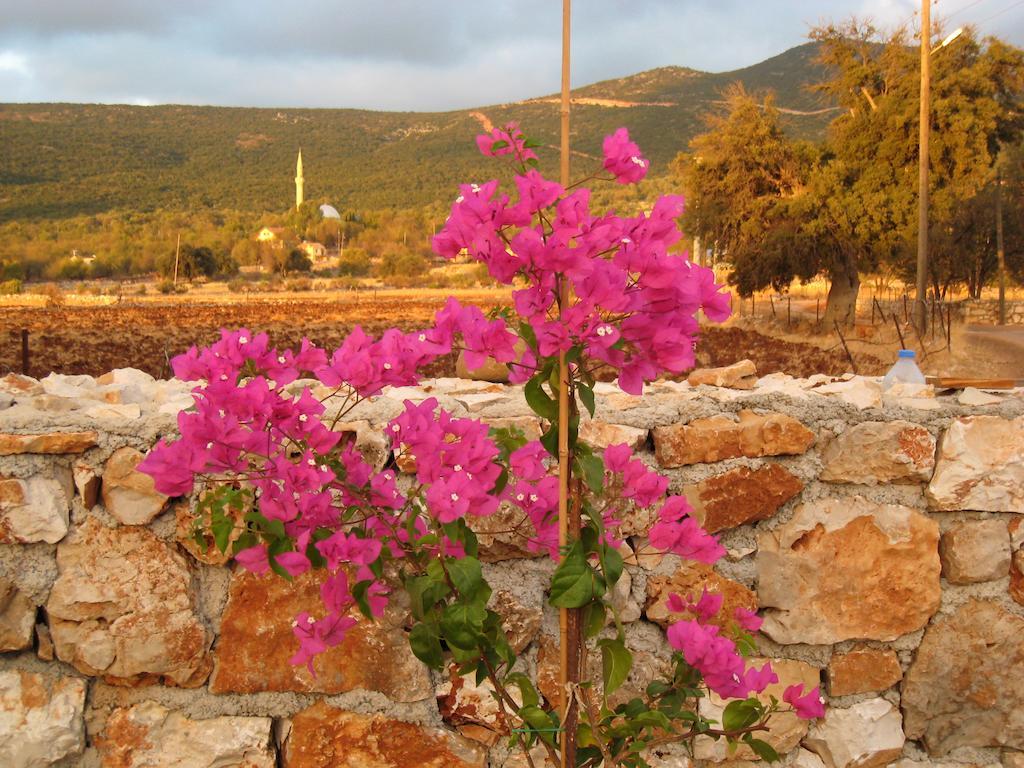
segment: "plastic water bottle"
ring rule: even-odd
[[[916,356],[914,350],[900,349],[897,361],[884,376],[882,384],[883,391],[890,389],[894,384],[899,383],[922,385],[926,384],[926,378],[916,364]]]

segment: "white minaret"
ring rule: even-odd
[[[303,168],[301,150],[301,148],[298,153],[295,182],[296,188],[296,209],[298,209],[302,204],[304,200],[304,187]]]

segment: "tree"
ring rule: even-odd
[[[275,263],[275,271],[283,274],[287,274],[291,272],[309,272],[312,268],[312,263],[308,257],[302,250],[297,248],[286,251],[282,249],[277,251],[278,257]]]

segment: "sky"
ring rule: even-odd
[[[0,102],[82,102],[290,107],[351,107],[393,110],[436,111],[508,102],[557,92],[560,82],[561,2],[556,0],[133,0],[0,0]],[[574,87],[670,64],[719,73],[751,65],[807,41],[808,31],[818,23],[868,17],[883,27],[915,22],[920,0],[574,0],[573,9],[572,79]],[[971,22],[981,31],[1024,47],[1024,0],[934,0],[932,16],[947,20],[947,29]]]

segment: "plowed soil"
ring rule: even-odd
[[[328,349],[335,349],[356,324],[374,335],[394,325],[408,331],[428,325],[445,298],[440,294],[351,292],[332,297],[261,298],[242,301],[200,302],[191,300],[126,303],[110,306],[0,307],[0,374],[21,370],[21,329],[29,330],[30,374],[39,378],[50,372],[97,375],[118,367],[135,367],[158,377],[170,376],[169,360],[194,344],[203,345],[216,339],[220,328],[246,327],[254,331],[266,331],[275,345],[282,347],[297,345],[303,336]],[[824,350],[812,345],[782,341],[749,329],[709,326],[698,344],[698,365],[725,365],[747,357],[754,361],[760,374],[781,371],[800,377],[818,373],[840,374],[851,369],[842,350]],[[460,295],[462,303],[475,303],[486,311],[501,299],[493,293]],[[429,375],[454,375],[454,360],[449,357],[436,362]]]

